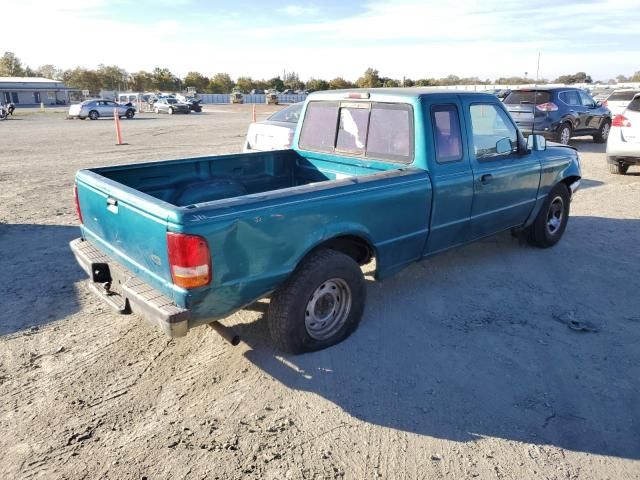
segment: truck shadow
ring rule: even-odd
[[[604,154],[606,151],[606,143],[594,143],[592,137],[587,136],[585,137],[580,137],[570,140],[570,146],[576,147],[578,151],[584,153],[600,153]]]
[[[28,328],[42,325],[65,317],[78,311],[80,307],[74,288],[74,283],[84,278],[84,274],[77,264],[68,246],[69,241],[79,236],[79,230],[77,226],[20,224],[0,224],[0,295],[2,308],[0,310],[0,335],[10,334]]]
[[[395,429],[455,441],[468,442],[488,436],[597,454],[640,459],[640,388],[636,380],[640,377],[640,315],[636,287],[640,271],[640,253],[634,251],[623,258],[610,250],[611,237],[640,239],[640,221],[589,217],[572,217],[563,241],[552,249],[540,250],[526,246],[506,233],[419,263],[383,283],[369,282],[366,312],[359,328],[349,339],[327,350],[298,356],[279,354],[271,345],[265,320],[237,326],[241,337],[251,348],[243,354],[247,359],[287,387],[320,395],[359,420]],[[592,326],[598,332],[585,332],[567,328],[571,323]],[[264,311],[266,304],[261,301],[250,309]]]

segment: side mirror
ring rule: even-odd
[[[599,108],[603,106],[602,102],[601,101],[597,101],[595,105],[597,109],[598,108]]]
[[[497,154],[501,154],[510,153],[512,150],[511,140],[509,138],[505,137],[497,141],[496,146],[496,152]]]
[[[544,136],[535,134],[536,135],[530,135],[527,139],[527,146],[528,150],[535,151],[542,151],[546,150],[546,140]]]

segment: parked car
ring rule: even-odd
[[[194,97],[185,97],[183,104],[184,103],[185,103],[189,106],[190,110],[197,113],[202,112],[202,109],[201,100]]]
[[[284,95],[292,95],[298,93],[291,89],[286,89],[281,93]]]
[[[166,113],[170,114],[179,113],[183,113],[187,114],[191,112],[191,109],[189,105],[185,103],[179,101],[175,98],[167,97],[160,97],[154,104],[154,111],[156,114],[161,113]]]
[[[263,89],[252,89],[250,92],[251,95],[260,95],[265,94],[265,90]]]
[[[244,102],[244,96],[241,92],[237,91],[233,91],[230,95],[230,103],[233,104],[243,104]]]
[[[279,104],[279,100],[278,93],[274,91],[270,91],[265,94],[265,103],[268,104],[272,104],[276,105]]]
[[[599,88],[597,89],[593,89],[590,93],[593,98],[596,102],[602,102],[606,107],[605,100],[611,95],[612,91],[612,90],[608,88]]]
[[[522,132],[526,135],[533,133],[542,135],[546,138],[567,145],[571,138],[577,136],[592,135],[594,143],[603,143],[607,140],[611,124],[611,115],[608,109],[600,103],[594,101],[592,97],[582,89],[570,87],[559,87],[555,88],[521,89],[512,91],[504,100],[505,105]]]
[[[244,152],[257,151],[262,151],[281,150],[290,148],[304,102],[297,102],[271,115],[267,120],[250,124],[243,149]]]
[[[639,89],[616,89],[609,95],[603,103],[611,112],[612,116],[615,115],[621,114],[629,104],[640,91]]]
[[[136,110],[134,106],[130,104],[122,105],[110,100],[96,99],[88,100],[78,104],[74,104],[70,106],[68,113],[68,118],[78,118],[83,120],[89,118],[92,120],[96,120],[101,117],[113,117],[116,109],[120,118],[124,117],[130,119],[135,116]]]
[[[568,225],[571,197],[580,183],[581,173],[577,150],[564,146],[547,146],[543,137],[534,134],[526,141],[499,99],[486,93],[383,89],[320,92],[309,97],[302,111],[292,150],[204,157],[86,169],[76,173],[75,196],[83,237],[71,242],[71,249],[90,278],[93,291],[118,311],[139,313],[172,337],[182,336],[198,325],[211,324],[221,333],[226,330],[215,322],[267,295],[271,297],[266,319],[273,343],[284,352],[299,353],[325,348],[346,339],[357,327],[365,309],[366,283],[360,266],[375,258],[375,279],[385,279],[415,261],[504,230],[520,229],[532,245],[544,248],[557,244]]]
[[[606,154],[609,171],[614,174],[626,174],[631,165],[640,165],[640,93],[637,93],[621,114],[616,115],[613,119],[611,130],[607,143]]]

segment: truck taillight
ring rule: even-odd
[[[173,282],[175,285],[183,288],[195,288],[207,285],[211,282],[212,273],[210,250],[205,239],[199,236],[172,232],[167,232],[167,240],[168,256]]]
[[[74,197],[76,210],[80,223],[83,224],[83,219],[79,201],[78,193],[78,189],[76,184],[74,184]]]
[[[612,126],[617,127],[630,127],[632,126],[630,120],[626,117],[622,115],[617,115],[613,118],[612,122]]]
[[[540,111],[546,112],[557,111],[558,107],[555,103],[551,102],[547,102],[542,104],[536,105],[536,108]]]

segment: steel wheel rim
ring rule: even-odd
[[[610,125],[607,123],[604,124],[602,131],[602,138],[606,140],[608,137],[610,130]]]
[[[570,132],[568,127],[564,127],[561,132],[561,137],[560,139],[562,144],[568,144],[570,139]]]
[[[564,202],[561,196],[556,196],[552,201],[549,207],[547,215],[547,230],[550,235],[555,235],[561,227],[564,216]]]
[[[350,287],[343,279],[338,278],[334,278],[326,281],[316,288],[307,304],[305,312],[305,325],[307,332],[313,339],[321,341],[329,338],[336,334],[344,325],[351,309],[352,301],[352,295]]]

